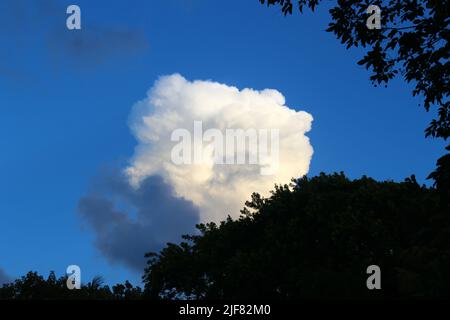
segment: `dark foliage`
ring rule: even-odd
[[[103,285],[103,281],[101,277],[96,277],[86,285],[82,285],[81,289],[77,290],[69,290],[66,285],[67,277],[63,277],[57,278],[54,272],[51,272],[47,279],[35,272],[29,272],[27,275],[20,278],[11,283],[3,285],[0,289],[0,299],[35,300],[87,299],[106,300],[117,300],[140,299],[142,296],[142,291],[139,287],[135,287],[127,281],[123,284],[117,284],[111,288],[107,285]]]
[[[342,174],[322,175],[309,179],[305,177],[297,181],[291,186],[277,186],[269,199],[255,194],[238,220],[228,219],[218,225],[213,223],[198,225],[201,235],[185,236],[186,241],[178,245],[170,244],[159,253],[148,253],[148,265],[144,277],[146,296],[156,298],[187,298],[205,299],[264,298],[287,299],[309,297],[426,297],[450,295],[450,220],[448,201],[443,203],[436,189],[418,185],[413,176],[402,183],[388,182],[378,182],[366,177],[351,181]],[[369,291],[366,286],[366,268],[373,264],[381,267],[382,290]]]
[[[386,84],[396,75],[401,74],[407,82],[412,82],[415,86],[412,94],[423,97],[424,106],[427,111],[434,105],[437,109],[437,116],[425,131],[426,136],[438,137],[448,139],[450,132],[450,105],[448,99],[449,92],[450,66],[449,58],[450,54],[449,40],[450,36],[449,23],[450,4],[449,0],[337,0],[336,6],[329,11],[332,19],[327,30],[333,33],[347,48],[360,46],[368,49],[367,54],[357,63],[364,66],[372,72],[370,79],[376,85]],[[301,12],[306,6],[313,10],[320,4],[321,0],[258,0],[264,4],[280,6],[282,11],[285,15],[293,13],[293,8],[296,4]],[[377,5],[381,8],[382,30],[369,30],[366,26],[366,21],[369,15],[365,12],[370,5]]]
[[[429,175],[428,178],[434,180],[434,185],[439,191],[442,198],[444,202],[450,200],[450,154],[447,154],[437,160],[437,166],[436,170]],[[450,146],[447,146],[447,151],[450,151]],[[449,210],[450,212],[450,207]]]

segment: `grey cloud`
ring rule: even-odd
[[[198,210],[191,202],[175,196],[171,187],[164,183],[161,177],[153,176],[146,179],[138,189],[131,187],[126,179],[122,174],[115,172],[97,179],[93,184],[91,192],[79,201],[79,213],[83,221],[95,232],[95,244],[100,251],[110,262],[123,264],[138,271],[143,271],[145,264],[144,254],[151,251],[158,251],[168,242],[175,242],[180,241],[183,234],[192,233],[199,220]]]
[[[34,65],[41,63],[35,59],[48,59],[57,67],[61,65],[71,65],[77,68],[83,67],[87,69],[112,60],[122,58],[129,58],[146,51],[149,47],[148,40],[143,30],[117,25],[103,24],[99,25],[82,18],[82,30],[69,31],[66,27],[66,9],[71,1],[41,0],[1,0],[0,5],[0,20],[2,24],[0,34],[3,44],[7,50],[0,51],[0,76],[7,79],[17,82],[17,75],[31,73],[26,66],[32,60]]]
[[[4,270],[0,268],[0,286],[4,285],[3,284],[11,282],[12,280],[4,271]]]
[[[52,56],[64,60],[69,59],[79,65],[84,65],[88,67],[106,62],[110,59],[126,56],[134,56],[144,51],[149,47],[144,33],[140,31],[123,28],[107,28],[94,26],[81,29],[83,30],[71,31],[62,29],[57,32],[52,33],[48,40],[49,51]]]

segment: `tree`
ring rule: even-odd
[[[318,297],[416,297],[450,296],[450,216],[439,200],[439,190],[418,185],[413,175],[402,183],[390,182],[379,182],[366,177],[351,181],[341,173],[297,180],[290,186],[277,186],[268,199],[254,193],[237,221],[229,218],[218,225],[213,223],[197,225],[201,234],[186,236],[181,244],[168,244],[160,253],[148,253],[148,266],[144,273],[145,295],[152,298],[175,299],[179,298],[210,299],[260,298],[287,299]],[[377,265],[381,268],[382,290],[368,290],[366,286],[367,275],[366,270],[369,265]]]
[[[412,93],[423,97],[423,105],[428,112],[432,106],[438,107],[437,117],[432,120],[425,132],[427,136],[442,138],[446,140],[450,133],[450,114],[448,97],[449,93],[450,65],[448,60],[450,55],[450,47],[449,43],[450,33],[449,26],[450,20],[449,16],[450,6],[449,0],[337,0],[337,5],[329,11],[333,20],[329,23],[327,31],[333,33],[347,48],[360,46],[368,49],[367,54],[357,63],[364,66],[372,71],[370,78],[375,85],[386,84],[397,75],[401,74],[407,82],[413,82],[415,87]],[[382,28],[378,30],[369,30],[366,26],[368,15],[366,11],[369,5],[378,5],[381,9]],[[258,0],[263,4],[279,6],[285,15],[292,14],[294,5],[291,0]],[[297,0],[297,7],[301,13],[306,6],[314,11],[322,0]]]
[[[103,279],[99,276],[94,277],[91,282],[85,284],[78,290],[69,290],[66,285],[67,277],[63,277],[57,278],[53,270],[47,279],[35,272],[30,272],[26,275],[20,278],[11,283],[3,285],[0,289],[0,299],[29,300],[64,300],[68,299],[73,300],[81,299],[104,300],[117,300],[142,299],[142,292],[141,288],[132,286],[127,280],[124,285],[118,284],[112,287],[112,292],[109,286],[103,284]]]

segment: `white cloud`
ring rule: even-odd
[[[245,201],[249,199],[252,192],[258,192],[266,196],[276,183],[289,183],[291,178],[302,176],[308,172],[313,150],[309,140],[304,134],[311,129],[312,115],[303,111],[296,111],[285,105],[285,98],[279,91],[271,89],[259,91],[251,89],[242,89],[211,81],[189,81],[177,74],[161,77],[149,91],[147,97],[136,104],[130,118],[130,126],[138,141],[135,153],[126,171],[133,186],[138,187],[141,181],[150,176],[159,175],[172,187],[177,196],[190,200],[200,209],[201,220],[205,222],[222,220],[229,214],[236,218]],[[279,168],[274,175],[261,175],[259,165],[219,165],[209,161],[192,165],[175,165],[171,160],[171,150],[177,143],[170,140],[173,130],[183,128],[193,132],[194,121],[202,121],[204,131],[211,128],[217,128],[223,132],[227,129],[257,129],[279,130]]]

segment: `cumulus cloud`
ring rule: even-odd
[[[99,177],[93,181],[89,194],[82,198],[79,203],[79,212],[84,222],[95,231],[95,244],[100,251],[110,262],[123,264],[137,271],[142,271],[145,264],[144,254],[151,251],[158,251],[168,242],[179,242],[183,234],[191,234],[199,220],[198,210],[190,201],[174,196],[172,188],[168,185],[158,176],[148,176],[142,182],[139,189],[132,188],[121,172],[113,171]]]
[[[308,172],[313,149],[305,133],[311,129],[312,117],[309,113],[292,109],[285,105],[285,98],[279,91],[271,89],[259,91],[247,88],[240,90],[235,87],[211,81],[189,81],[178,74],[160,77],[149,91],[147,97],[136,104],[130,118],[130,126],[138,142],[131,164],[126,171],[132,184],[136,189],[148,177],[156,174],[162,177],[166,183],[174,189],[176,195],[191,201],[200,208],[201,221],[218,221],[223,219],[229,214],[237,218],[245,202],[249,199],[252,192],[258,192],[266,196],[276,183],[288,183],[292,177],[302,176]],[[172,132],[177,129],[186,129],[192,133],[195,121],[202,121],[203,130],[217,129],[224,133],[228,129],[279,130],[279,163],[279,167],[273,175],[261,175],[261,164],[231,165],[213,163],[213,153],[205,153],[202,163],[176,165],[171,158],[172,149],[177,143],[171,140]],[[200,141],[194,141],[203,137],[193,137],[194,144]]]
[[[119,262],[141,271],[144,264],[143,253],[160,249],[168,242],[178,242],[183,234],[192,234],[196,223],[224,220],[228,215],[236,217],[254,191],[267,196],[276,183],[288,183],[292,177],[302,176],[308,172],[313,150],[305,133],[311,129],[312,116],[304,111],[297,111],[286,106],[284,96],[276,90],[269,89],[263,90],[241,89],[211,81],[189,81],[178,74],[161,77],[148,92],[148,96],[134,106],[130,119],[130,126],[138,142],[129,166],[124,170],[107,175],[95,180],[88,195],[80,200],[79,211],[84,221],[95,231],[96,245],[111,262]],[[179,143],[170,139],[174,130],[181,129],[192,131],[195,121],[201,121],[204,132],[209,129],[215,129],[225,133],[227,129],[279,130],[279,159],[269,157],[255,164],[219,164],[213,160],[210,145],[206,144],[201,162],[190,164],[175,164],[172,160],[173,147]],[[278,161],[279,165],[272,175],[261,175],[261,168],[273,165],[272,161]],[[193,143],[200,142],[203,138],[192,135]],[[224,150],[227,155],[231,150]]]

